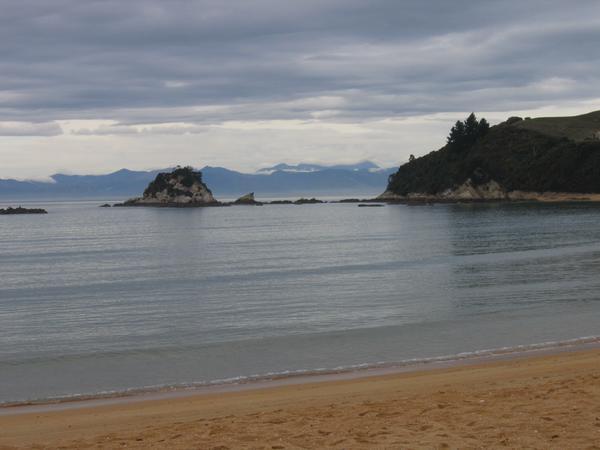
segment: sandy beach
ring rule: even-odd
[[[0,448],[62,448],[67,449],[104,448],[259,449],[349,448],[600,448],[600,349],[589,350],[482,363],[465,366],[345,380],[309,383],[225,393],[199,394],[176,398],[120,403],[109,405],[0,416]]]

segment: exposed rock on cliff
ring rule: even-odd
[[[470,177],[461,185],[451,189],[447,189],[442,192],[434,194],[424,193],[409,193],[405,195],[399,195],[387,190],[376,198],[382,200],[399,200],[448,201],[463,201],[486,200],[511,200],[510,195],[500,184],[493,180],[478,184]]]
[[[201,172],[195,171],[190,167],[179,167],[170,173],[160,173],[156,176],[155,180],[150,183],[144,192],[142,197],[131,199],[125,202],[124,206],[210,206],[219,204],[208,187],[203,183]]]

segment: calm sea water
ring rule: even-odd
[[[0,216],[0,403],[161,386],[175,386],[273,374],[391,362],[600,335],[600,205],[444,205],[412,207],[393,204],[382,208],[360,208],[352,204],[213,208],[199,209],[100,208],[97,203],[47,203],[47,216]]]

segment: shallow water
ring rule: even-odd
[[[600,204],[537,205],[515,204],[410,206],[390,205],[383,208],[359,208],[354,204],[338,204],[190,209],[98,208],[98,203],[48,203],[46,216],[4,216],[0,221],[0,403],[151,387],[184,385],[245,377],[392,362],[600,335]]]

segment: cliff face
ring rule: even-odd
[[[516,190],[508,191],[499,184],[492,180],[486,183],[479,185],[475,185],[471,178],[461,185],[453,189],[448,189],[442,192],[436,194],[418,193],[409,193],[405,195],[400,195],[388,190],[376,198],[383,201],[414,201],[437,202],[482,201],[529,201],[552,202],[587,201],[600,202],[600,193],[557,192],[551,191],[538,192],[536,191],[524,191]]]
[[[596,200],[600,198],[600,141],[594,137],[596,123],[591,121],[590,117],[600,116],[600,112],[583,115],[580,123],[576,118],[564,118],[569,127],[562,135],[556,131],[560,122],[559,118],[550,122],[546,119],[521,120],[516,117],[493,127],[484,135],[468,145],[460,147],[449,144],[438,150],[404,164],[390,179],[386,191],[378,198],[389,200],[459,201],[478,200]],[[547,123],[551,124],[552,133],[543,131]],[[576,128],[579,134],[571,133]]]
[[[175,169],[172,173],[160,173],[156,176],[155,180],[150,183],[144,192],[142,197],[129,200],[125,203],[126,205],[171,206],[201,206],[217,204],[218,203],[210,190],[202,181],[202,174],[189,167]]]
[[[470,178],[459,186],[436,193],[415,192],[411,192],[404,195],[394,193],[393,191],[387,190],[377,198],[384,200],[422,200],[426,201],[445,200],[449,201],[472,200],[505,200],[509,199],[509,195],[503,187],[493,180],[481,184],[477,184]]]

